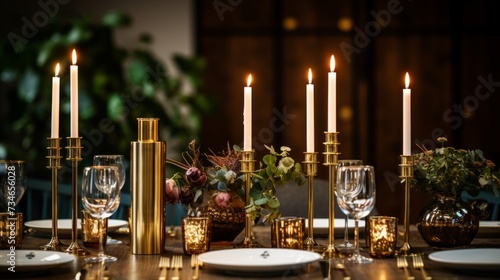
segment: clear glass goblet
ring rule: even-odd
[[[120,181],[119,186],[120,190],[122,189],[125,183],[126,179],[126,171],[125,160],[123,155],[95,155],[93,159],[93,165],[96,166],[115,166],[118,168],[119,178]]]
[[[349,240],[349,225],[348,227],[349,219],[349,212],[342,209],[341,209],[345,215],[345,219],[344,238],[343,242],[335,245],[337,248],[341,253],[342,254],[346,256],[350,256],[351,255],[354,248],[354,246]],[[363,161],[362,160],[354,159],[347,159],[343,160],[338,160],[338,162],[337,167],[350,166],[359,166],[363,165]]]
[[[120,182],[119,187],[121,191],[125,183],[126,179],[126,165],[125,160],[123,155],[95,155],[93,159],[93,166],[117,166],[118,170]],[[107,244],[111,245],[122,244],[123,242],[119,240],[111,238],[110,236],[107,236]]]
[[[375,175],[373,166],[364,165],[366,166],[349,166],[339,167],[337,170],[337,175],[336,190],[337,200],[340,208],[348,212],[355,219],[354,238],[354,252],[352,256],[345,261],[349,263],[359,263],[357,264],[369,263],[373,261],[373,259],[359,255],[359,220],[369,214],[374,207],[376,198]]]
[[[103,219],[111,216],[118,208],[120,199],[119,176],[118,170],[116,166],[94,166],[84,168],[82,180],[82,204],[86,211],[93,217],[99,220],[98,228],[101,232],[103,225]],[[118,258],[104,254],[103,245],[102,234],[100,231],[99,250],[98,255],[86,258],[86,262],[114,262]]]

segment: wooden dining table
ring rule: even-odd
[[[138,279],[143,280],[158,279],[160,275],[159,261],[162,256],[182,255],[183,267],[180,271],[180,280],[193,279],[194,270],[190,264],[190,256],[183,254],[181,234],[180,227],[175,227],[172,236],[168,235],[166,239],[165,253],[158,255],[134,255],[130,252],[128,228],[123,228],[109,234],[113,239],[120,240],[122,244],[108,244],[105,249],[107,254],[117,257],[118,261],[103,266],[85,267],[85,258],[84,256],[76,257],[76,261],[45,271],[41,271],[30,274],[14,273],[3,270],[0,274],[0,279],[75,279],[76,274],[86,268],[86,274],[79,279],[93,279],[88,276],[103,275],[105,279]],[[375,259],[371,264],[347,264],[345,270],[331,269],[329,275],[327,270],[328,264],[337,261],[319,260],[297,270],[280,272],[268,275],[248,275],[231,273],[214,269],[204,266],[199,271],[199,279],[209,280],[214,279],[293,279],[343,279],[347,271],[352,280],[359,279],[378,279],[382,280],[399,279],[406,279],[404,270],[397,267],[396,258]],[[434,279],[462,280],[477,279],[499,279],[499,275],[491,274],[469,274],[459,270],[451,269],[444,265],[429,259],[427,254],[438,251],[451,249],[439,249],[429,247],[420,236],[415,226],[410,227],[410,243],[412,248],[422,253],[426,271]],[[23,239],[22,250],[37,250],[49,241],[50,237],[33,232],[26,235]],[[500,236],[493,236],[477,236],[468,248],[500,248]],[[258,243],[265,247],[270,247],[270,226],[258,225],[253,227],[252,231]],[[416,280],[424,279],[420,270],[414,268],[410,257],[408,257],[409,266],[408,271]],[[232,248],[231,243],[213,243],[211,250],[225,249]],[[320,244],[326,245],[327,240],[326,236],[319,236],[314,238]],[[365,239],[361,237],[362,254],[366,255],[367,248],[363,248]],[[96,249],[90,249],[91,254],[96,254]],[[69,243],[70,240],[62,239],[62,243]],[[172,276],[169,270],[168,279]],[[335,241],[341,242],[341,238]]]

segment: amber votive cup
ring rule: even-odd
[[[22,244],[23,226],[23,213],[6,212],[2,212],[0,215],[0,248],[4,249],[8,249],[14,247],[17,249],[21,248]]]
[[[271,237],[272,247],[279,248],[304,249],[305,229],[305,218],[299,217],[282,217],[274,220],[271,227]]]
[[[82,217],[81,221],[82,233],[82,240],[84,247],[99,248],[100,234],[102,235],[103,246],[106,246],[107,236],[108,218],[103,219],[101,225],[101,229],[99,229],[99,219],[93,217],[86,211],[82,210]]]
[[[211,219],[208,217],[187,217],[182,220],[182,229],[183,247],[184,253],[188,255],[195,254],[199,254],[210,250],[211,238]]]
[[[369,245],[368,247],[370,256],[378,258],[384,258],[393,257],[395,253],[396,249],[397,237],[397,217],[381,216],[371,216],[368,218],[369,230],[368,235],[369,241]]]

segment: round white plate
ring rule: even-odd
[[[240,249],[232,249],[212,251],[200,254],[198,259],[208,267],[233,272],[264,273],[292,270],[297,270],[309,263],[319,260],[321,256],[317,253],[308,251],[291,249],[263,248],[242,248]]]
[[[52,232],[52,220],[35,220],[33,221],[29,221],[24,224],[25,226],[33,229],[38,233],[49,234],[49,236]],[[71,225],[72,219],[58,219],[58,237],[64,237],[71,236],[72,227]],[[108,219],[108,233],[116,230],[123,226],[127,226],[129,222],[122,220]],[[79,219],[77,223],[78,229],[81,234],[81,224]]]
[[[482,249],[462,249],[442,251],[429,254],[429,259],[443,264],[451,268],[468,271],[478,271],[482,272],[491,271],[500,271],[500,248],[484,248]]]
[[[479,226],[478,232],[476,236],[479,237],[500,237],[500,221],[480,221]]]
[[[329,218],[315,218],[313,221],[314,235],[329,235],[329,224],[328,226]],[[335,218],[334,223],[334,235],[339,237],[344,235],[345,223],[345,219],[339,218]],[[354,220],[349,218],[348,223],[348,231],[351,235],[354,231]],[[364,232],[365,224],[365,220],[360,220],[358,224],[360,233]],[[306,219],[306,230],[308,227],[308,219]]]
[[[4,274],[7,274],[7,269],[14,270],[17,272],[29,272],[46,270],[72,262],[76,259],[74,255],[61,252],[37,250],[14,250],[15,256],[9,255],[12,254],[10,250],[0,250],[0,267]]]

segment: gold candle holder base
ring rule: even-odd
[[[67,137],[68,146],[66,147],[67,151],[67,160],[71,161],[72,169],[72,240],[70,244],[64,251],[71,254],[81,256],[90,254],[90,253],[78,244],[78,229],[77,225],[78,219],[78,162],[82,160],[81,155],[81,148],[82,150],[81,141],[82,137]]]
[[[46,157],[48,161],[47,169],[51,169],[52,177],[51,185],[52,203],[52,237],[50,241],[46,245],[40,246],[40,249],[45,250],[61,250],[60,245],[62,245],[58,237],[58,170],[62,168],[60,161],[62,157],[60,154],[60,144],[61,138],[48,138],[48,146],[47,148],[48,154]]]
[[[314,177],[317,173],[317,152],[304,152],[305,159],[303,162],[304,166],[305,174],[308,180],[308,235],[304,242],[304,245],[308,251],[317,251],[320,247],[324,247],[318,245],[314,238],[313,228],[314,214],[314,208],[313,210],[314,202]]]
[[[255,169],[254,152],[252,151],[241,151],[242,157],[240,161],[241,166],[241,170],[245,175],[245,205],[250,205],[250,191],[252,184],[251,179],[252,181],[252,174]],[[246,213],[245,220],[245,237],[243,241],[240,245],[240,247],[249,248],[264,247],[256,241],[252,234],[251,230],[253,221],[249,213]]]
[[[333,258],[335,257],[334,225],[335,216],[334,214],[335,210],[334,206],[335,200],[335,190],[336,172],[336,168],[338,164],[338,157],[340,154],[338,151],[338,147],[340,144],[338,141],[338,136],[339,132],[325,132],[325,140],[324,144],[325,148],[324,157],[324,165],[328,167],[329,181],[328,179],[329,193],[328,191],[329,199],[329,228],[328,243],[326,251],[324,253],[324,257]]]
[[[412,183],[414,168],[414,159],[413,155],[401,155],[400,174],[400,178],[404,179],[405,187],[405,204],[404,227],[404,233],[403,244],[401,248],[396,252],[399,255],[409,255],[416,252],[411,246],[409,242],[409,238],[410,210],[410,190]]]

